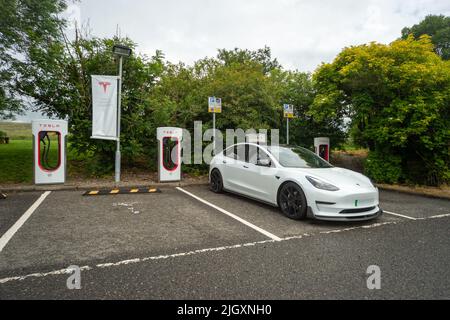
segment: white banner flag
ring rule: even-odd
[[[117,122],[118,82],[118,76],[91,75],[92,85],[92,103],[93,107],[92,114],[92,134],[91,138],[96,139],[117,140]]]

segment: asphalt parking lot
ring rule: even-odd
[[[131,195],[127,194],[84,197],[82,191],[54,191],[43,196],[43,192],[28,192],[12,194],[0,203],[0,299],[42,298],[61,299],[105,298],[134,299],[257,299],[347,298],[362,299],[419,298],[450,299],[450,201],[403,194],[394,192],[380,191],[380,203],[386,213],[375,221],[340,223],[309,220],[294,221],[287,218],[276,208],[231,194],[213,194],[206,185],[177,188],[162,188],[160,193]],[[367,277],[366,270],[369,265],[378,265],[381,271],[381,289],[369,290],[366,284]],[[64,269],[71,265],[81,266],[81,289],[69,290],[65,284],[70,274]],[[30,211],[37,201],[41,201],[37,207]],[[27,213],[29,219],[21,221]]]

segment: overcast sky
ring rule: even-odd
[[[140,52],[150,55],[158,49],[163,51],[167,59],[173,62],[181,61],[189,63],[207,56],[214,56],[219,48],[241,48],[256,49],[268,45],[272,50],[273,56],[277,58],[286,69],[298,69],[304,71],[313,71],[322,61],[330,62],[343,47],[375,41],[387,44],[399,37],[402,28],[419,22],[428,14],[441,14],[450,15],[450,1],[442,0],[387,0],[383,1],[367,0],[326,0],[322,1],[290,0],[101,0],[82,0],[68,9],[69,18],[89,23],[93,36],[109,37],[115,34],[118,24],[122,35],[127,35],[138,43]]]
[[[272,55],[278,59],[285,69],[295,69],[312,72],[322,62],[329,62],[346,46],[362,44],[372,41],[388,43],[399,37],[403,27],[416,24],[429,14],[439,14],[450,15],[450,1],[442,0],[317,0],[153,0],[82,0],[70,5],[64,16],[83,25],[89,24],[92,35],[100,37],[110,37],[115,35],[118,25],[122,36],[128,36],[138,43],[138,51],[151,56],[157,49],[162,50],[168,60],[172,62],[182,61],[189,64],[207,56],[215,56],[219,48],[232,49],[236,47],[250,49],[257,49],[268,45],[272,50]]]

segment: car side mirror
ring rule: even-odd
[[[260,159],[257,161],[257,165],[259,166],[270,167],[271,165],[271,160],[269,159]]]

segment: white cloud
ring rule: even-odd
[[[162,50],[170,61],[191,63],[206,56],[216,55],[218,48],[241,48],[256,49],[267,45],[271,47],[273,54],[286,68],[313,71],[321,61],[329,62],[345,46],[360,44],[375,41],[387,43],[399,37],[402,28],[417,23],[428,14],[443,14],[450,15],[450,2],[438,0],[379,0],[329,0],[315,1],[293,0],[155,0],[82,0],[79,4],[82,22],[89,22],[94,36],[109,37],[116,33],[116,26],[119,25],[122,35],[128,35],[139,44],[139,51],[151,55],[158,49]]]

